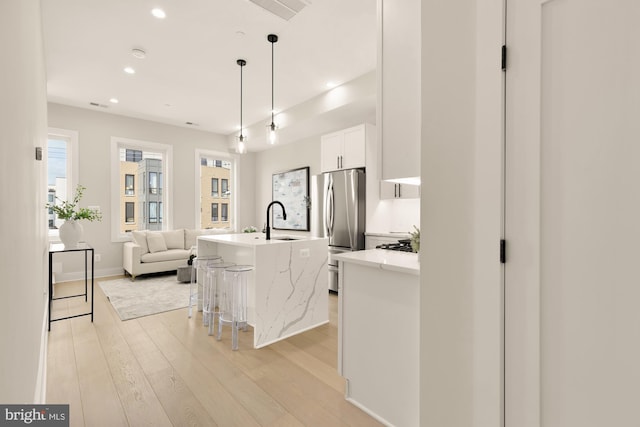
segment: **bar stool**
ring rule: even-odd
[[[196,304],[196,308],[200,301],[200,283],[204,287],[205,282],[209,279],[207,278],[208,271],[207,267],[218,263],[222,262],[222,257],[218,255],[211,255],[207,256],[201,256],[197,257],[192,260],[192,266],[190,286],[189,297],[189,302],[188,317],[191,318],[193,313],[193,305]],[[204,274],[198,274],[199,271]],[[200,277],[200,281],[198,281],[198,276]],[[203,314],[203,323],[205,319]]]
[[[250,265],[236,265],[225,269],[223,284],[220,295],[217,340],[221,340],[222,330],[223,325],[227,324],[232,326],[232,350],[238,350],[238,328],[242,327],[243,330],[247,331],[247,281],[249,273],[255,268]]]
[[[203,292],[203,322],[204,326],[208,326],[208,335],[213,335],[214,323],[216,317],[219,317],[218,302],[221,291],[224,271],[228,268],[235,266],[236,263],[224,262],[219,262],[206,265],[207,278],[204,283]]]

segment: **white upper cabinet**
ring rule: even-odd
[[[421,106],[421,0],[378,0],[378,89],[377,124],[381,158],[380,179],[390,179],[414,177],[420,177]]]
[[[367,140],[371,135],[374,130],[372,125],[363,124],[357,126],[328,134],[321,137],[321,171],[325,172],[344,169],[360,168],[366,166],[366,154]]]
[[[416,185],[396,183],[392,182],[384,181],[380,181],[380,199],[405,199],[420,198],[420,186]]]

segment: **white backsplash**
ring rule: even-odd
[[[370,211],[367,215],[367,232],[377,232],[381,233],[398,232],[409,232],[414,230],[413,226],[419,227],[420,221],[420,199],[400,199],[396,200],[380,200],[372,205],[367,205]]]

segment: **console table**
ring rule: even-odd
[[[48,330],[50,330],[52,322],[61,320],[90,315],[93,323],[94,301],[94,250],[90,245],[85,242],[79,242],[76,247],[66,247],[61,243],[51,243],[49,247],[49,268],[48,272],[49,288]],[[53,297],[53,255],[57,253],[64,253],[67,252],[84,252],[85,275],[84,278],[85,280],[84,293],[56,298]],[[91,310],[85,313],[64,317],[52,319],[52,304],[54,300],[85,296],[85,301],[88,301],[88,264],[89,252],[91,260]]]

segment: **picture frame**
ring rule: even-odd
[[[272,228],[283,230],[310,231],[309,176],[310,168],[308,166],[272,174],[272,200],[281,202],[285,208],[287,216],[286,220],[283,219],[281,208],[277,205],[272,206]]]

